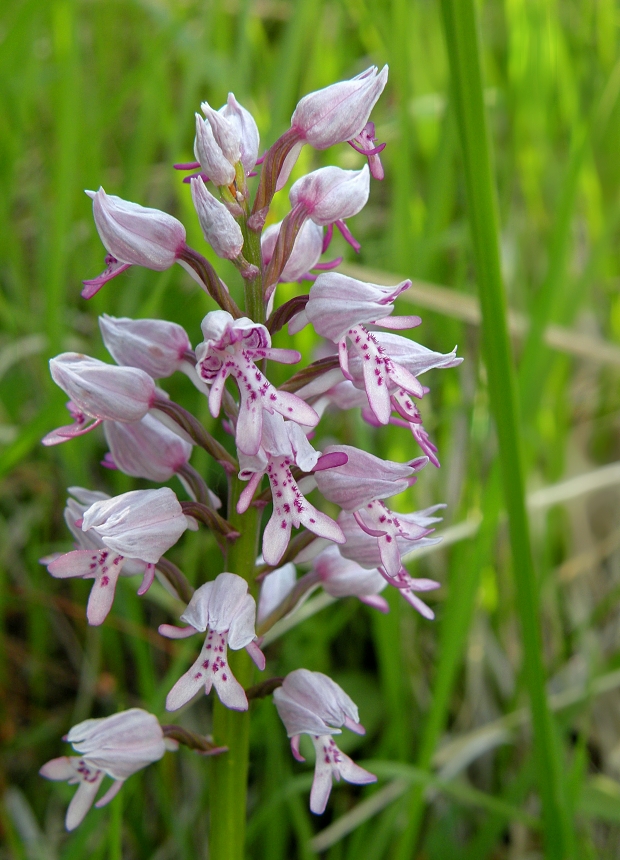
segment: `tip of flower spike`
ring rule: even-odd
[[[94,199],[97,193],[97,192],[90,190],[86,190],[85,188],[85,193],[92,199]],[[98,190],[103,190],[100,186],[100,189]]]

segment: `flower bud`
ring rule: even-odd
[[[66,738],[81,756],[77,757],[64,756],[48,761],[38,772],[47,779],[78,784],[78,789],[68,807],[65,822],[67,830],[71,831],[80,824],[92,805],[103,779],[106,774],[116,781],[95,805],[99,808],[111,801],[128,777],[149,764],[162,758],[166,748],[162,729],[155,716],[141,709],[134,708],[105,718],[85,720],[72,728]]]
[[[322,254],[323,238],[323,229],[309,219],[304,223],[295,239],[293,249],[278,279],[283,282],[294,282],[302,278],[317,264]],[[282,222],[268,227],[262,234],[261,245],[264,265],[267,266],[273,255]]]
[[[116,318],[105,314],[99,317],[99,325],[103,341],[109,353],[119,365],[140,369],[155,379],[168,377],[178,370],[183,362],[185,353],[191,350],[191,344],[185,330],[178,324],[164,320],[148,319],[135,320],[128,318]]]
[[[196,113],[196,134],[194,148],[195,155],[203,170],[214,184],[218,186],[229,186],[234,180],[236,175],[234,166],[224,156],[220,147],[215,139],[211,125]]]
[[[116,261],[127,264],[140,265],[158,271],[169,269],[181,253],[185,246],[186,234],[184,226],[177,219],[162,211],[148,208],[105,193],[101,187],[97,192],[89,191],[85,192],[93,199],[93,212],[96,225],[103,244]]]
[[[221,113],[214,110],[206,101],[201,104],[201,108],[211,128],[215,142],[219,147],[223,156],[231,165],[235,165],[240,159],[240,136],[237,126]]]
[[[390,497],[402,492],[410,486],[414,473],[425,465],[427,461],[425,457],[410,464],[403,464],[379,458],[363,450],[347,445],[336,445],[325,448],[323,455],[341,451],[347,455],[347,462],[343,465],[315,472],[315,479],[320,492],[328,499],[347,511],[356,511],[371,501]]]
[[[384,66],[380,73],[374,65],[353,79],[336,83],[321,90],[308,94],[300,100],[291,118],[291,127],[298,131],[302,139],[316,149],[322,150],[336,144],[351,140],[360,134],[367,122],[371,111],[387,83],[388,67]]]
[[[318,735],[327,734],[340,734],[342,724],[362,734],[364,730],[360,724],[357,706],[338,684],[322,673],[301,669],[297,669],[287,675],[281,687],[276,689],[273,695],[274,703],[290,737],[303,733]]]
[[[152,406],[156,396],[155,386],[150,376],[142,370],[132,367],[117,367],[78,353],[64,353],[50,360],[50,370],[53,379],[65,392],[82,412],[94,418],[114,421],[129,422],[141,420]]]
[[[323,550],[314,561],[313,567],[320,579],[324,589],[327,593],[336,598],[355,596],[385,611],[385,602],[383,598],[376,599],[378,595],[388,584],[377,568],[364,569],[354,561],[344,558],[337,547],[333,545]]]
[[[367,164],[359,171],[346,170],[333,166],[321,168],[300,178],[292,186],[289,195],[293,208],[300,203],[314,223],[323,226],[351,217],[361,211],[368,199],[370,187],[370,174]]]
[[[225,205],[216,199],[207,189],[201,177],[193,177],[191,181],[191,190],[192,198],[205,239],[211,246],[218,256],[232,260],[236,259],[242,251],[244,241],[241,229]]]
[[[255,167],[258,156],[259,136],[258,128],[252,114],[238,103],[233,94],[229,93],[226,105],[219,109],[218,113],[225,117],[236,129],[238,137],[240,153],[240,159],[247,175]]]
[[[188,462],[192,452],[192,446],[155,418],[148,414],[138,423],[105,422],[104,430],[114,465],[125,474],[158,482],[166,482],[184,465]]]
[[[127,558],[137,558],[155,565],[164,553],[176,543],[188,526],[188,522],[173,491],[167,487],[154,490],[137,490],[95,503],[85,512],[81,529],[86,532],[92,529],[104,542],[107,547]]]
[[[340,733],[340,726],[344,725],[356,733],[364,734],[365,730],[359,722],[357,706],[337,684],[324,674],[303,669],[298,669],[288,674],[273,694],[274,703],[291,739],[291,748],[296,760],[304,761],[299,752],[299,734],[304,733],[310,734],[316,751],[315,771],[310,798],[310,808],[313,813],[320,814],[324,812],[331,789],[333,778],[356,784],[367,784],[376,781],[376,776],[357,765],[337,747],[331,735]]]
[[[394,308],[393,303],[397,296],[411,285],[411,280],[406,280],[393,287],[384,286],[360,281],[335,272],[328,272],[319,275],[311,289],[305,311],[307,317],[312,323],[317,333],[337,343],[351,327],[361,324],[375,323],[391,314]],[[407,318],[410,323],[420,319]]]
[[[165,747],[162,729],[155,715],[138,708],[133,708],[102,719],[88,719],[74,726],[67,735],[67,741],[72,744],[75,751],[89,760],[93,765],[102,769],[115,779],[126,779],[138,770],[159,759],[164,755]]]

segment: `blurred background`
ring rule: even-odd
[[[6,0],[0,15],[0,610],[2,629],[0,657],[0,859],[7,860],[186,859],[205,856],[210,784],[207,762],[185,749],[131,778],[110,807],[92,811],[73,835],[63,830],[64,811],[74,789],[39,778],[38,767],[67,750],[60,739],[75,722],[139,704],[165,718],[164,695],[194,657],[195,643],[167,643],[156,633],[158,623],[175,621],[161,588],[138,600],[133,578],[120,581],[114,608],[103,628],[87,628],[84,610],[89,583],[53,580],[37,559],[72,546],[62,518],[67,487],[76,485],[116,493],[149,485],[100,467],[106,444],[98,432],[50,450],[39,445],[42,435],[66,421],[65,396],[50,380],[46,361],[60,351],[77,350],[107,360],[97,329],[97,315],[168,318],[185,326],[194,345],[200,341],[200,320],[213,307],[178,266],[162,274],[133,268],[87,302],[80,298],[81,281],[102,271],[104,254],[83,189],[98,189],[173,213],[187,225],[189,244],[207,253],[183,178],[171,166],[193,158],[194,113],[205,99],[218,108],[231,90],[258,120],[262,150],[284,131],[300,96],[375,65],[390,64],[390,81],[372,116],[384,150],[385,182],[372,184],[370,203],[349,225],[363,246],[359,257],[339,239],[331,248],[375,281],[415,280],[397,311],[423,316],[414,338],[443,353],[458,343],[463,366],[427,375],[422,413],[443,465],[424,469],[416,486],[393,503],[402,512],[446,501],[443,546],[408,564],[413,576],[431,576],[443,585],[428,598],[438,618],[424,621],[390,588],[391,613],[383,617],[352,598],[324,606],[267,646],[269,668],[276,676],[302,666],[329,673],[358,702],[367,736],[343,739],[342,748],[379,775],[376,787],[336,786],[325,816],[313,817],[306,808],[312,768],[293,762],[281,723],[269,698],[253,705],[248,857],[381,860],[410,844],[419,859],[542,857],[541,822],[510,557],[480,345],[478,305],[456,123],[451,104],[440,6],[430,0],[203,0]],[[565,813],[576,820],[578,857],[620,858],[620,261],[620,115],[619,4],[613,0],[483,0],[478,6],[500,213],[502,261],[518,370],[529,508],[543,613],[544,657],[565,776]],[[401,462],[419,454],[408,432],[394,428],[371,429],[347,412],[332,418],[317,444],[337,436]],[[207,534],[189,534],[169,555],[196,585],[222,570],[218,551]],[[326,163],[359,169],[363,158],[345,145],[320,154],[305,147],[293,178]],[[164,382],[173,397],[212,426],[206,403],[185,378]],[[209,704],[205,698],[179,719],[191,729],[209,731]],[[197,450],[191,462],[222,492],[222,477]],[[269,220],[285,216],[288,200],[277,196]],[[295,344],[310,357],[313,337],[302,331]],[[219,260],[213,262],[234,291],[239,285]],[[272,364],[274,380],[284,382],[287,370]],[[301,288],[281,286],[281,301]]]

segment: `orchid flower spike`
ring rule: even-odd
[[[155,716],[139,708],[133,708],[105,718],[85,720],[72,728],[66,737],[79,756],[63,756],[47,762],[38,772],[45,778],[56,781],[68,781],[70,785],[78,784],[78,788],[68,807],[65,820],[66,829],[71,832],[80,824],[91,807],[105,775],[114,779],[112,786],[95,804],[96,808],[101,808],[111,801],[122,787],[126,779],[137,771],[162,758],[166,749],[163,731]]]
[[[208,632],[200,653],[194,664],[176,683],[170,691],[166,700],[166,709],[171,712],[177,710],[187,703],[203,686],[207,695],[214,685],[222,704],[229,708],[242,711],[249,709],[245,691],[233,675],[227,661],[227,647],[238,650],[244,647],[260,670],[265,668],[265,659],[256,641],[255,625],[256,605],[254,599],[248,592],[247,582],[241,577],[224,571],[213,581],[205,583],[197,589],[181,618],[188,626],[180,628],[165,624],[159,627],[160,634],[170,638],[184,638],[198,632]]]
[[[331,791],[332,777],[339,781],[342,776],[347,782],[357,784],[368,784],[376,781],[376,776],[357,765],[336,746],[332,735],[341,733],[340,727],[344,726],[359,734],[364,734],[365,730],[359,722],[358,708],[347,694],[329,677],[319,672],[312,672],[306,669],[299,669],[287,674],[282,685],[273,692],[274,703],[291,739],[291,747],[294,757],[299,761],[305,761],[299,751],[300,735],[305,733],[311,736],[316,752],[315,772],[310,799],[310,809],[314,814],[323,814]]]
[[[93,199],[93,212],[96,226],[101,239],[109,254],[106,258],[107,268],[101,275],[94,279],[84,282],[85,288],[82,293],[83,298],[90,298],[109,280],[124,271],[131,265],[140,265],[160,272],[170,268],[186,248],[186,232],[182,223],[172,216],[160,210],[148,208],[106,193],[101,187],[97,192],[85,191]]]
[[[85,510],[80,520],[82,532],[91,537],[91,545],[80,543],[80,548],[55,558],[47,564],[49,573],[56,578],[80,577],[84,579],[94,579],[87,607],[87,621],[94,626],[102,624],[111,609],[118,579],[127,560],[133,560],[141,563],[144,574],[138,593],[144,594],[153,582],[156,564],[164,553],[174,545],[186,529],[193,526],[184,514],[174,492],[167,487],[154,490],[139,490],[96,501]],[[136,573],[135,568],[127,573]]]

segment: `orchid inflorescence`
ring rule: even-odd
[[[440,465],[416,404],[428,391],[418,379],[426,370],[459,365],[456,353],[438,354],[395,332],[418,326],[418,316],[393,316],[395,298],[411,285],[408,280],[391,287],[363,282],[334,271],[340,260],[320,263],[335,226],[356,251],[360,249],[344,220],[358,213],[368,201],[371,177],[384,178],[370,113],[386,84],[387,70],[373,69],[304,97],[295,108],[290,128],[259,158],[259,132],[252,116],[232,95],[218,112],[205,102],[196,117],[195,162],[176,166],[195,171],[188,181],[201,230],[216,255],[232,262],[243,278],[245,303],[243,311],[209,261],[187,244],[185,228],[175,217],[99,191],[91,193],[95,223],[108,253],[104,273],[84,283],[83,297],[88,298],[132,265],[162,271],[179,262],[216,305],[201,321],[202,341],[194,348],[181,325],[161,320],[100,317],[101,334],[115,365],[73,352],[50,360],[51,376],[68,396],[72,422],[47,434],[43,444],[58,445],[102,425],[109,448],[102,465],[148,481],[167,482],[177,475],[188,498],[181,502],[171,488],[136,490],[116,497],[72,487],[64,516],[76,542],[74,550],[42,559],[52,576],[93,579],[86,617],[91,625],[102,625],[111,609],[119,576],[140,574],[139,596],[147,592],[156,577],[186,606],[180,617],[183,627],[161,624],[160,635],[178,639],[201,633],[205,639],[196,661],[168,692],[166,709],[174,712],[213,687],[225,707],[246,712],[249,693],[232,674],[227,651],[245,649],[260,670],[266,669],[261,637],[319,585],[333,597],[355,596],[380,612],[389,610],[381,591],[391,585],[427,619],[434,615],[417,594],[439,587],[433,580],[412,578],[402,563],[405,553],[437,541],[431,535],[439,506],[407,514],[393,512],[384,501],[409,487],[426,464]],[[106,774],[116,781],[96,805],[107,804],[128,776],[182,743],[208,754],[226,754],[225,748],[178,726],[161,726],[154,716],[136,708],[106,718],[81,722],[66,736],[80,756],[56,758],[40,769],[43,776],[80,784],[65,818],[68,830],[77,826],[88,811]],[[333,739],[343,726],[363,734],[356,705],[336,683],[323,674],[302,667],[271,684],[273,699],[300,762],[299,735],[310,734],[317,753],[310,807],[317,814],[325,810],[333,777],[362,785],[377,778],[340,752]],[[165,554],[188,528],[210,527],[224,553],[224,568],[246,511],[273,504],[262,535],[262,553],[250,578],[234,570],[205,571],[206,580],[195,589]],[[374,427],[391,424],[409,429],[422,452],[407,463],[389,462],[354,446],[332,444],[319,451],[310,440],[325,411],[355,408]],[[292,208],[281,223],[266,226],[272,197],[286,184],[303,144],[322,150],[345,141],[369,160],[360,171],[325,166],[296,180],[288,192]],[[291,335],[309,325],[328,342],[322,356],[277,388],[267,377],[267,361],[294,366],[302,357],[295,349],[272,347],[272,335],[287,325]],[[180,370],[208,399],[208,409],[235,441],[226,447],[156,384]],[[203,447],[228,475],[230,492],[224,506],[189,462],[195,445]],[[309,292],[277,305],[278,283],[311,281]],[[335,520],[306,498],[317,487],[324,498],[342,510]],[[248,182],[260,163],[260,179],[252,202]],[[296,564],[310,568],[299,578]]]

